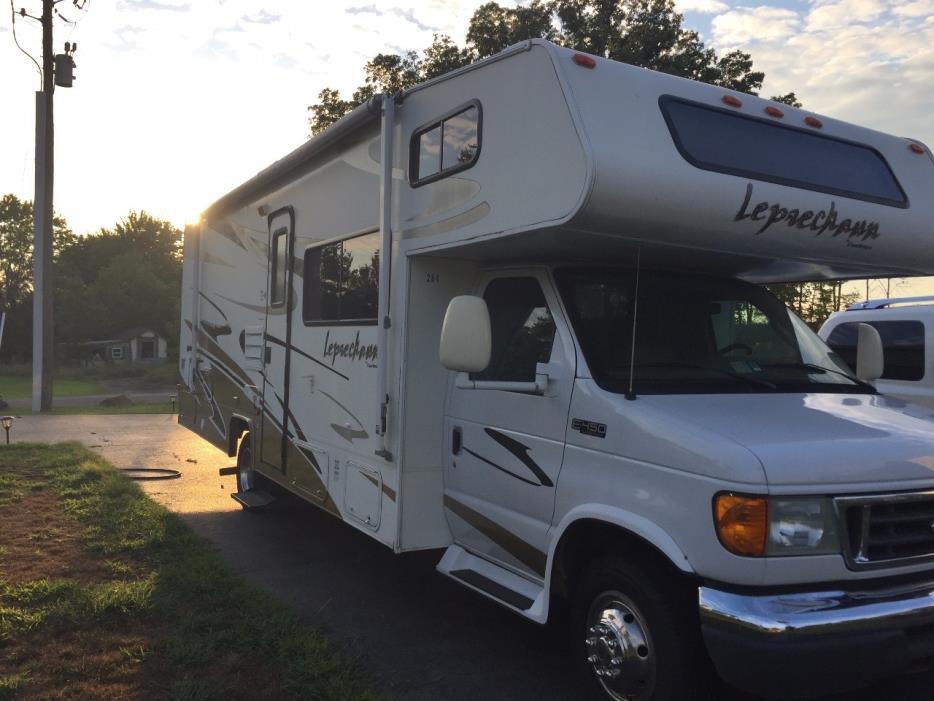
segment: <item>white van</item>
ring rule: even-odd
[[[934,348],[934,296],[922,296],[871,300],[850,305],[846,311],[832,314],[820,329],[819,335],[846,362],[855,367],[857,327],[861,323],[871,324],[879,333],[884,347],[885,361],[883,373],[874,385],[881,393],[920,405],[934,408],[934,351],[927,350]]]
[[[292,491],[397,552],[437,548],[439,572],[539,625],[570,609],[571,663],[581,669],[581,696],[611,700],[682,701],[696,695],[708,657],[731,683],[775,698],[857,686],[877,677],[928,666],[934,659],[934,425],[929,412],[880,395],[870,382],[882,372],[879,336],[863,326],[858,377],[758,282],[934,274],[934,248],[927,243],[934,218],[934,160],[924,145],[755,97],[594,57],[535,40],[397,95],[375,98],[210,206],[199,225],[186,231],[182,306],[180,422],[238,458],[238,501],[251,509],[269,502],[274,486]]]

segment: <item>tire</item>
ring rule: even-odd
[[[705,661],[696,610],[668,572],[650,563],[615,556],[596,559],[583,574],[572,596],[570,618],[571,650],[587,690],[588,698],[603,701],[688,701],[708,698],[710,673]]]
[[[240,443],[237,454],[236,473],[237,491],[241,493],[247,492],[257,488],[257,474],[253,468],[252,442],[250,432],[246,432]]]

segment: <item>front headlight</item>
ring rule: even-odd
[[[767,555],[772,556],[840,553],[840,548],[834,506],[829,498],[796,497],[792,498],[769,498],[769,532],[766,550]]]
[[[717,533],[722,545],[735,554],[746,556],[783,556],[838,553],[840,549],[834,506],[830,499],[822,497],[770,497],[737,495],[732,493],[721,493],[715,498],[714,516]]]

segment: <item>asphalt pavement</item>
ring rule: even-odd
[[[505,699],[512,701],[568,701],[580,698],[558,629],[533,625],[434,572],[439,551],[398,555],[318,509],[293,498],[265,512],[245,512],[228,496],[235,488],[234,476],[218,476],[218,469],[232,465],[234,461],[176,423],[172,415],[127,415],[119,416],[26,416],[16,421],[11,437],[16,441],[80,440],[120,467],[165,467],[181,470],[181,479],[141,484],[148,493],[181,516],[201,535],[213,542],[238,573],[290,606],[305,621],[318,627],[355,659],[387,697],[401,701]],[[925,701],[933,697],[934,674],[891,680],[861,692],[825,698],[820,701]],[[721,688],[717,701],[753,701],[753,697]]]

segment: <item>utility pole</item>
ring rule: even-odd
[[[43,30],[42,53],[42,90],[36,93],[36,138],[34,216],[35,228],[34,253],[33,332],[33,364],[32,411],[37,412],[49,412],[52,407],[52,370],[54,361],[53,328],[52,242],[53,214],[54,142],[53,97],[54,90],[53,19],[54,0],[43,0],[41,22]]]

